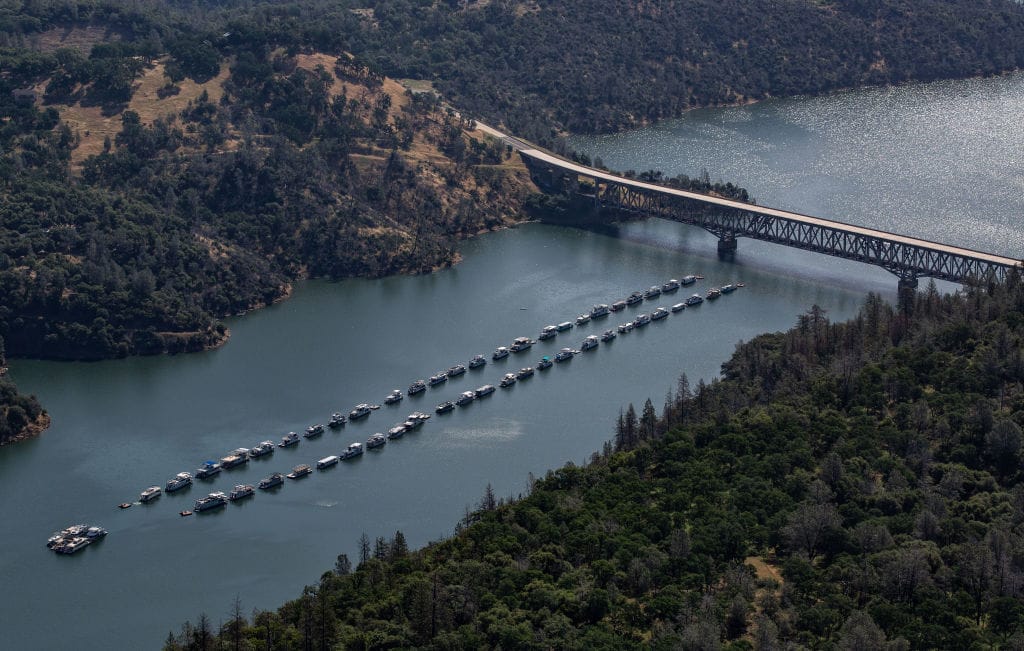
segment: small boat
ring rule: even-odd
[[[527,378],[534,376],[535,371],[533,367],[524,367],[519,370],[517,374],[517,378],[521,380]]]
[[[602,342],[607,342],[613,340],[617,336],[615,330],[609,329],[602,334],[600,338]]]
[[[627,297],[626,301],[627,305],[631,305],[639,303],[643,300],[644,296],[643,292],[639,291],[634,291]]]
[[[555,362],[561,362],[570,360],[575,356],[575,351],[570,348],[562,348],[555,356]]]
[[[502,346],[496,349],[492,355],[493,360],[497,360],[507,358],[509,354],[509,348]]]
[[[165,490],[169,493],[182,489],[192,484],[193,479],[191,474],[187,472],[180,472],[173,478],[166,483]]]
[[[466,372],[466,366],[460,364],[456,364],[448,369],[447,374],[449,378],[460,376]]]
[[[612,305],[611,303],[610,309],[613,313],[625,309],[627,303],[625,300],[615,301]]]
[[[310,466],[306,464],[301,464],[294,467],[292,472],[287,475],[288,478],[293,479],[297,479],[305,476],[312,473],[312,470]]]
[[[323,434],[325,430],[323,424],[315,424],[306,428],[304,435],[304,437],[309,438],[314,438],[319,436]]]
[[[404,424],[400,424],[393,427],[388,431],[387,438],[391,439],[395,439],[403,437],[406,430]]]
[[[618,326],[618,332],[624,334],[629,332],[635,327],[634,323],[631,321],[622,324]]]
[[[696,280],[704,280],[705,278],[705,276],[700,274],[695,274],[695,276],[694,276]]]
[[[610,314],[610,309],[608,305],[604,304],[597,304],[592,307],[590,314],[591,318],[600,318],[606,316]]]
[[[245,448],[239,448],[220,460],[221,467],[224,469],[228,469],[249,463],[249,450]]]
[[[348,460],[359,456],[364,453],[363,443],[359,442],[352,442],[348,447],[339,457],[343,460]]]
[[[686,286],[691,285],[695,283],[697,279],[697,277],[693,275],[686,275],[681,279],[680,283],[682,286]]]
[[[661,288],[662,292],[666,293],[670,293],[676,291],[680,288],[680,282],[675,279],[670,279],[669,281],[663,284]]]
[[[356,420],[365,417],[369,415],[371,411],[371,406],[365,403],[357,404],[351,412],[350,410],[349,417],[350,420]]]
[[[581,325],[587,323],[591,320],[591,314],[582,314],[577,317],[575,321],[577,325]]]
[[[431,415],[427,413],[418,411],[414,412],[408,416],[408,420],[423,422],[430,419]]]
[[[430,377],[427,383],[431,386],[435,386],[442,383],[447,382],[448,378],[446,372],[442,372],[437,374]]]
[[[329,428],[334,429],[340,428],[346,424],[346,418],[343,414],[339,412],[334,412],[331,416],[327,424]]]
[[[293,431],[286,434],[278,445],[279,447],[284,448],[294,445],[297,445],[300,441],[299,437],[297,433]]]
[[[536,342],[528,337],[518,337],[513,342],[510,348],[511,352],[516,353],[528,350]]]
[[[422,380],[417,380],[410,385],[406,393],[410,396],[415,395],[421,393],[426,390],[426,383]]]
[[[581,351],[586,351],[598,347],[599,343],[599,338],[594,335],[586,337],[581,346]]]
[[[550,368],[553,366],[553,362],[549,356],[543,356],[537,365],[537,370],[545,370]]]
[[[454,410],[455,404],[451,401],[446,401],[437,405],[435,409],[435,413],[442,414],[447,413]]]
[[[495,389],[494,385],[486,384],[476,389],[475,394],[477,398],[480,398],[494,393]]]
[[[367,440],[367,449],[373,449],[381,446],[387,443],[387,437],[379,432],[374,433]]]
[[[701,304],[704,299],[699,294],[694,294],[685,300],[685,305],[689,307],[695,306]]]
[[[227,504],[227,496],[222,492],[212,492],[205,497],[196,500],[194,507],[194,512],[200,512],[224,506]]]
[[[557,326],[553,325],[546,325],[542,330],[538,336],[538,340],[544,340],[555,337],[558,332]]]
[[[160,497],[162,490],[159,486],[152,486],[145,489],[140,495],[140,502],[147,503]]]
[[[196,470],[195,477],[198,479],[207,479],[215,476],[221,472],[222,468],[220,463],[213,461],[208,461],[200,468]]]
[[[651,322],[651,316],[645,313],[642,313],[638,315],[634,321],[634,327],[641,327],[645,326]]]
[[[728,284],[721,286],[720,291],[723,294],[728,294],[736,290],[738,286],[731,284]]]
[[[409,419],[401,423],[406,432],[411,432],[417,429],[423,425],[423,421],[416,419]]]
[[[404,393],[399,389],[395,389],[388,394],[384,400],[384,405],[389,405],[396,404],[404,399]]]
[[[118,508],[123,509],[131,508],[132,504],[130,503],[122,503],[118,505]]]
[[[476,355],[470,360],[468,365],[470,369],[474,369],[479,368],[487,364],[486,358],[482,355]]]
[[[557,332],[561,332],[566,331],[572,328],[573,326],[572,322],[567,321],[559,324],[556,327]]]
[[[340,459],[338,455],[331,455],[321,459],[316,462],[316,466],[318,470],[323,470],[337,465]]]
[[[88,530],[88,526],[84,524],[77,524],[60,531],[56,532],[50,536],[47,542],[47,548],[54,549],[70,539],[78,537],[83,537]]]
[[[90,526],[85,533],[85,537],[91,540],[95,541],[108,535],[108,531],[100,526]]]
[[[232,501],[236,501],[242,499],[253,496],[255,493],[254,487],[251,485],[242,484],[234,486],[227,498]]]
[[[706,298],[709,300],[714,300],[720,297],[723,294],[719,288],[711,288],[707,291]]]
[[[251,458],[256,458],[273,454],[275,447],[273,442],[269,440],[266,440],[251,448],[249,453]]]
[[[465,406],[471,403],[475,400],[476,396],[475,391],[467,391],[462,393],[456,401],[455,401],[457,405],[461,406]]]
[[[671,311],[674,313],[680,312],[680,311],[684,310],[686,306],[685,303],[678,303],[671,306]]]
[[[193,511],[191,510],[183,510],[179,512],[179,516],[185,517],[193,515]]]
[[[93,541],[83,536],[68,538],[53,548],[57,553],[66,554],[72,554],[89,545]]]
[[[261,480],[257,486],[261,489],[268,489],[284,484],[284,474],[276,472],[271,475]]]
[[[660,296],[662,292],[661,288],[657,286],[653,286],[644,292],[644,298],[647,299],[654,298]]]
[[[666,318],[671,313],[663,307],[657,307],[651,314],[651,320],[658,320]]]
[[[741,282],[737,282],[735,285],[736,288],[742,288],[746,286],[745,283]]]
[[[499,384],[502,388],[506,388],[511,386],[515,384],[517,380],[516,373],[506,373],[503,377]]]

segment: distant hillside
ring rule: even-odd
[[[391,77],[430,81],[452,104],[531,139],[547,141],[560,131],[589,132],[609,131],[675,116],[692,107],[742,103],[771,97],[821,93],[841,88],[996,74],[1024,65],[1024,5],[1014,0],[835,0],[573,0],[428,0],[289,0],[285,2],[222,0],[132,2],[104,0],[86,5],[74,0],[55,0],[46,4],[27,4],[14,10],[0,7],[0,47],[6,42],[46,52],[71,46],[86,54],[98,43],[119,43],[148,58],[169,51],[176,74],[198,78],[215,75],[220,61],[246,50],[265,54],[277,47],[353,53],[372,68]]]
[[[361,29],[348,45],[389,74],[432,79],[453,102],[489,119],[504,120],[517,134],[537,138],[550,137],[552,127],[578,132],[608,131],[673,116],[693,107],[747,102],[773,96],[810,94],[865,85],[995,74],[1024,65],[1024,7],[1011,0],[837,0],[677,0],[654,2],[643,0],[528,0],[508,2],[366,3],[373,8],[360,13]]]

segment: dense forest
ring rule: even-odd
[[[814,306],[786,333],[766,334],[739,346],[717,381],[692,387],[683,375],[659,412],[649,400],[638,412],[631,404],[618,419],[612,440],[583,467],[568,465],[531,484],[527,495],[506,503],[487,488],[477,510],[467,514],[452,538],[410,552],[401,533],[360,540],[356,559],[340,554],[335,568],[275,612],[244,613],[239,605],[218,615],[219,631],[205,615],[168,637],[164,649],[381,649],[386,648],[735,649],[832,648],[841,649],[1022,648],[1024,642],[1024,491],[1021,462],[1024,411],[1024,281],[1014,277],[1006,284],[943,297],[932,286],[897,310],[873,294],[850,323],[833,323]]]
[[[31,44],[48,31],[76,21],[115,27],[111,32],[146,57],[168,50],[175,56],[175,74],[214,74],[218,61],[255,47],[311,47],[325,52],[351,52],[385,75],[431,81],[456,107],[509,127],[519,135],[548,144],[559,130],[582,132],[606,131],[674,116],[692,107],[746,102],[776,96],[820,93],[840,88],[996,74],[1024,65],[1024,7],[1013,0],[986,0],[968,3],[951,0],[843,0],[827,3],[804,0],[681,0],[653,3],[636,0],[510,0],[496,1],[456,0],[415,2],[408,0],[293,0],[282,2],[153,0],[146,3],[80,3],[76,0],[61,0],[44,5],[16,2],[0,10],[0,43]],[[100,71],[113,98],[130,86],[116,81],[135,65],[125,60]]]
[[[365,27],[345,45],[375,62],[390,75],[431,79],[457,105],[493,120],[506,122],[517,135],[540,140],[551,137],[552,126],[576,132],[608,131],[678,115],[692,107],[745,102],[769,97],[816,93],[864,85],[994,74],[1024,65],[1024,7],[1012,0],[955,1],[945,0],[841,0],[832,3],[807,0],[685,0],[650,2],[639,0],[514,0],[506,2],[411,2],[407,0],[384,0],[358,4],[373,8],[361,13]]]
[[[16,386],[5,376],[5,344],[0,336],[0,445],[13,441],[24,435],[40,431],[48,425],[48,416],[34,396],[26,396],[18,392]]]

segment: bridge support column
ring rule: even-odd
[[[898,292],[914,292],[918,286],[918,280],[915,276],[914,278],[900,278],[898,282]]]
[[[737,249],[737,241],[734,235],[730,233],[730,234],[721,235],[717,244],[717,249],[719,254],[733,254]]]
[[[910,278],[900,278],[898,282],[897,305],[899,311],[904,314],[912,314],[918,281],[915,276]]]

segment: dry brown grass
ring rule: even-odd
[[[754,568],[757,579],[771,579],[777,582],[780,586],[784,584],[784,579],[777,568],[769,564],[759,557],[751,556],[744,559],[744,564],[749,565]]]
[[[209,81],[199,84],[191,80],[180,82],[180,93],[161,99],[157,91],[167,83],[164,74],[165,66],[161,60],[145,68],[136,84],[132,99],[127,108],[137,113],[144,124],[151,124],[155,119],[178,113],[187,107],[189,102],[197,99],[204,90],[208,93],[210,100],[217,103],[223,94],[223,84],[229,75],[229,64],[224,62],[218,75]],[[100,106],[83,106],[77,103],[69,105],[53,104],[60,112],[62,120],[80,136],[79,146],[72,152],[71,161],[76,170],[87,157],[102,153],[105,137],[109,137],[112,142],[121,128],[121,118],[119,114],[105,116]],[[38,87],[40,96],[45,87],[44,83]]]

